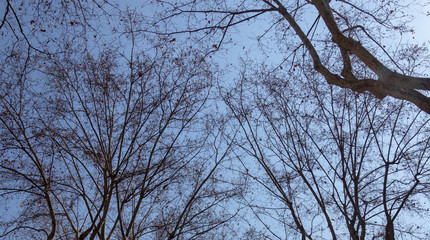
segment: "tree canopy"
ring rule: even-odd
[[[0,239],[350,239],[429,239],[430,229],[425,222],[430,216],[430,114],[429,42],[415,42],[412,23],[417,13],[426,14],[430,6],[429,1],[262,0],[150,0],[141,2],[104,0],[79,1],[4,0],[1,6],[0,41],[0,201],[5,210],[0,219]]]
[[[283,53],[287,56],[301,48],[306,56],[302,56],[304,64],[318,72],[330,84],[355,91],[359,93],[369,92],[379,99],[389,96],[399,99],[409,101],[425,112],[430,113],[430,101],[428,94],[419,90],[430,90],[430,79],[422,69],[418,69],[418,54],[427,50],[426,46],[418,46],[398,41],[403,36],[414,31],[407,25],[410,15],[416,10],[428,5],[428,3],[412,1],[331,1],[323,0],[293,1],[263,0],[259,1],[250,0],[246,1],[212,1],[199,2],[191,1],[158,1],[162,6],[166,5],[167,13],[163,12],[162,21],[168,28],[151,28],[147,30],[166,34],[203,31],[209,34],[217,34],[222,35],[216,48],[220,48],[231,27],[240,28],[246,22],[252,21],[256,28],[265,27],[264,35],[273,30],[278,37],[282,36],[277,42],[279,47],[285,49]],[[301,59],[286,59],[288,65],[298,65]],[[259,23],[259,18],[274,18],[265,25]],[[310,27],[305,25],[306,20],[313,23]],[[176,21],[180,22],[179,26],[171,27]],[[270,39],[268,44],[273,44],[276,40]],[[409,55],[413,51],[413,56]]]

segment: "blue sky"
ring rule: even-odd
[[[414,17],[416,17],[412,23],[410,24],[415,27],[415,32],[416,30],[415,36],[416,40],[420,43],[429,42],[430,40],[430,6],[427,6],[421,10],[421,15],[418,11],[418,14]],[[423,14],[423,13],[427,12],[428,14],[427,15]]]

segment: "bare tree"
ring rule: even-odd
[[[229,36],[229,30],[238,31],[243,27],[248,31],[263,28],[256,40],[260,45],[269,44],[268,48],[279,48],[279,52],[285,56],[281,64],[287,68],[308,64],[325,79],[327,83],[358,92],[370,92],[376,97],[382,99],[388,96],[411,102],[425,112],[430,113],[430,99],[420,90],[430,90],[430,80],[420,67],[421,63],[418,56],[427,47],[404,43],[401,39],[413,31],[407,24],[413,11],[427,5],[425,2],[375,1],[371,3],[360,1],[297,0],[293,1],[270,0],[228,1],[207,1],[201,2],[185,1],[160,1],[160,9],[164,6],[161,19],[153,24],[157,27],[142,30],[170,35],[189,32],[190,33],[201,32],[204,36],[218,36],[218,42],[213,45],[217,51]],[[364,77],[361,70],[365,65],[365,71],[373,73]],[[246,28],[245,22],[251,22],[251,28]],[[171,23],[175,21],[181,22],[179,27]],[[414,52],[414,55],[403,55],[407,52]]]
[[[228,158],[231,146],[219,133],[222,124],[208,107],[213,103],[209,99],[214,78],[208,66],[194,54],[169,57],[170,48],[160,50],[153,58],[140,53],[127,60],[111,51],[105,51],[96,57],[90,53],[76,60],[67,55],[63,58],[51,59],[41,71],[25,73],[20,66],[13,67],[12,61],[8,63],[11,69],[3,74],[1,101],[1,171],[2,181],[1,193],[4,198],[22,202],[20,208],[13,211],[17,218],[3,219],[1,237],[11,239],[19,237],[57,239],[138,239],[142,238],[163,239],[195,239],[206,233],[223,226],[234,216],[234,208],[227,208],[224,204],[241,189],[233,189],[219,179],[219,168]],[[27,81],[19,82],[16,77],[27,73]],[[12,208],[15,202],[9,202]]]
[[[351,239],[395,239],[395,236],[407,236],[418,239],[427,239],[424,217],[429,215],[425,207],[428,201],[429,163],[430,158],[428,154],[429,140],[428,115],[421,112],[414,112],[406,103],[385,105],[371,96],[354,94],[349,91],[325,87],[315,79],[310,79],[301,87],[297,84],[298,80],[289,86],[278,73],[268,74],[263,70],[262,73],[243,74],[236,89],[226,95],[225,99],[243,132],[243,139],[240,143],[244,152],[256,160],[263,170],[265,177],[256,171],[252,173],[253,178],[265,188],[268,194],[278,200],[276,205],[267,205],[268,196],[260,200],[260,204],[254,203],[255,212],[264,223],[269,232],[280,239],[284,238],[271,222],[275,219],[286,226],[285,235],[297,234],[302,239],[343,239],[347,237]],[[418,221],[407,221],[413,215]],[[244,164],[253,165],[244,158]],[[281,85],[291,90],[286,92]],[[262,216],[270,216],[270,221]]]
[[[293,0],[146,1],[142,4],[110,1],[51,1],[29,0],[18,2],[5,0],[0,26],[0,41],[4,44],[0,51],[0,200],[9,210],[0,219],[1,238],[94,239],[202,239],[264,238],[271,239],[353,239],[378,238],[393,239],[397,236],[426,239],[426,227],[420,224],[428,212],[429,161],[428,114],[430,110],[427,47],[406,42],[412,31],[408,26],[411,11],[429,4],[424,1],[361,1]],[[229,88],[229,69],[218,69],[217,64],[232,65],[231,56],[238,50],[235,46],[246,31],[255,31],[256,52],[267,52],[269,61],[258,70],[244,71],[235,86]],[[228,62],[213,60],[224,52]],[[247,215],[237,217],[239,205]],[[420,220],[413,223],[405,221],[411,216]],[[379,101],[387,95],[398,99]],[[252,69],[251,63],[245,61],[245,68]],[[237,225],[231,226],[232,220],[239,220]]]
[[[146,21],[139,13],[112,1],[46,1],[30,0],[18,2],[5,1],[0,28],[2,35],[0,111],[1,197],[11,216],[2,216],[0,237],[4,238],[93,239],[213,239],[222,238],[230,227],[229,222],[237,213],[230,200],[242,190],[229,184],[236,179],[225,177],[229,170],[224,167],[230,159],[231,139],[225,139],[222,111],[216,111],[217,104],[214,100],[215,67],[203,60],[202,52],[179,49],[175,42],[141,33],[135,29],[136,25],[142,26]]]

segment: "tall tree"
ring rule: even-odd
[[[397,236],[426,239],[426,228],[417,221],[411,224],[404,220],[413,215],[417,219],[425,219],[429,180],[428,123],[430,110],[427,46],[409,43],[413,30],[407,26],[412,12],[429,5],[426,1],[234,0],[193,1],[189,0],[129,2],[104,0],[81,1],[3,0],[0,28],[0,171],[0,200],[11,214],[0,216],[1,238],[100,239],[232,239],[242,235],[243,239],[269,238],[334,239],[393,238]],[[245,69],[237,83],[230,82],[229,69],[218,69],[217,64],[238,68],[232,56],[239,53],[244,60],[244,54],[265,53],[263,68],[254,71],[251,61],[244,61]],[[237,47],[248,32],[254,35],[255,44],[247,42]],[[239,204],[246,215],[236,217]],[[237,226],[228,225],[233,219],[240,220]],[[398,99],[378,101],[388,95]]]
[[[413,1],[361,1],[299,0],[292,1],[272,0],[218,1],[192,1],[158,1],[165,9],[155,27],[144,30],[166,34],[190,33],[199,32],[207,36],[218,36],[218,43],[212,46],[218,49],[234,34],[228,34],[245,27],[246,31],[264,29],[257,39],[259,44],[268,43],[273,49],[275,41],[284,57],[283,65],[297,67],[307,63],[330,84],[358,92],[369,92],[381,100],[387,96],[409,101],[425,112],[430,113],[430,98],[420,90],[430,90],[430,80],[420,67],[419,54],[427,50],[426,46],[407,44],[400,40],[413,31],[407,24],[414,11],[428,5],[425,1],[421,2]],[[373,74],[362,75],[363,65],[365,71]],[[253,21],[247,29],[245,23]],[[414,64],[413,70],[407,68]],[[177,20],[178,25],[173,24]]]
[[[298,85],[299,80],[290,85],[283,81],[279,73],[268,74],[265,70],[258,73],[243,74],[235,90],[227,94],[225,99],[243,132],[240,144],[246,154],[256,160],[262,171],[258,171],[249,167],[253,165],[247,158],[243,158],[243,163],[251,170],[243,174],[250,175],[265,188],[268,195],[252,204],[256,210],[254,211],[273,235],[283,239],[284,237],[272,222],[275,218],[286,230],[285,235],[295,235],[304,239],[395,239],[395,236],[407,236],[419,239],[427,238],[428,231],[424,220],[429,213],[426,207],[429,198],[427,186],[430,179],[429,132],[429,118],[427,114],[413,111],[404,102],[399,105],[391,103],[388,107],[369,95],[352,94],[348,91],[326,86],[316,79],[310,79],[302,86]],[[267,202],[270,195],[276,199],[270,206]],[[413,216],[417,221],[405,221]],[[265,216],[271,216],[269,222]],[[292,90],[286,92],[284,87]]]
[[[9,58],[5,65],[8,71],[3,71],[0,103],[1,141],[0,149],[1,194],[13,217],[1,219],[1,237],[13,239],[19,238],[76,239],[196,239],[213,230],[223,227],[235,215],[234,208],[227,208],[225,204],[240,191],[219,180],[223,163],[228,160],[232,145],[219,134],[223,124],[209,107],[213,105],[211,89],[214,83],[214,77],[207,64],[197,60],[200,56],[193,54],[170,56],[172,49],[167,47],[157,49],[157,54],[152,57],[135,51],[129,59],[108,48],[99,54],[74,52],[54,58],[47,58],[43,67],[18,55]]]

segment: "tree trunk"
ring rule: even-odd
[[[392,240],[396,239],[394,237],[394,226],[393,221],[388,221],[385,228],[385,240]]]

